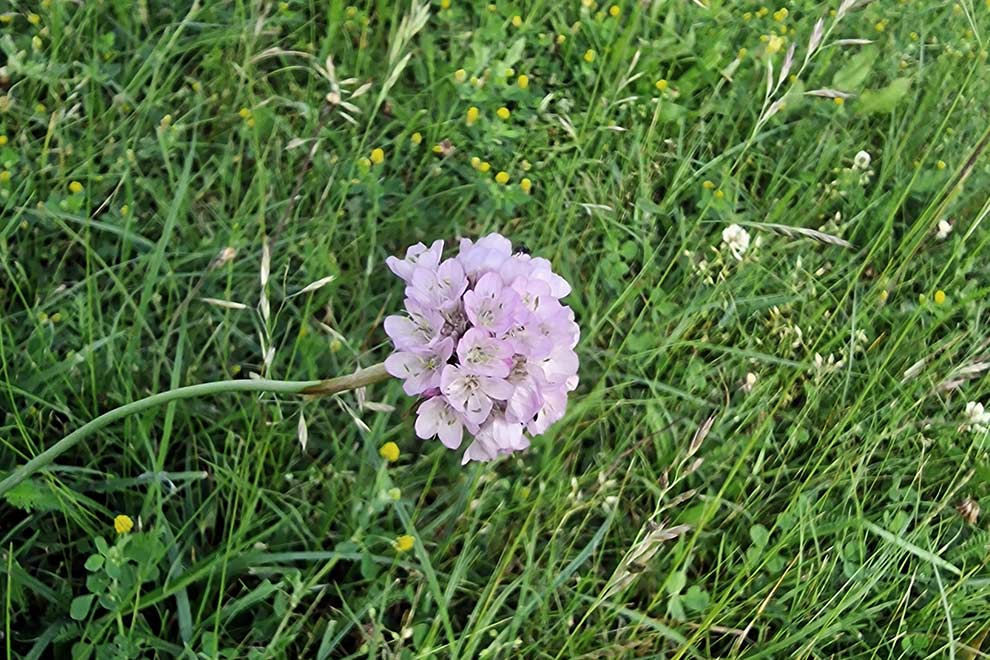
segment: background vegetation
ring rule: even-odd
[[[0,4],[0,206],[0,468],[9,470],[103,411],[169,387],[256,374],[298,380],[341,374],[383,360],[388,350],[380,319],[398,307],[403,292],[383,260],[414,242],[500,231],[553,263],[576,287],[569,301],[582,327],[582,383],[565,418],[521,457],[462,468],[457,455],[413,435],[409,400],[394,381],[329,401],[228,395],[179,403],[114,424],[0,501],[1,643],[11,657],[622,657],[986,657],[990,588],[987,519],[990,461],[977,403],[988,398],[988,133],[987,6],[981,1],[787,3],[779,6],[717,1],[569,2],[191,2],[17,2]],[[264,241],[271,247],[271,278],[262,289],[259,274]],[[393,464],[378,455],[389,440],[402,450]],[[117,515],[133,519],[131,532],[114,531]]]

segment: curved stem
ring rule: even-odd
[[[111,410],[83,425],[16,469],[0,482],[0,497],[32,474],[48,465],[87,436],[117,420],[172,401],[227,392],[270,392],[288,394],[326,395],[342,392],[382,381],[389,377],[382,363],[358,371],[350,375],[319,381],[286,381],[259,379],[255,380],[247,379],[218,381],[182,387],[155,394]]]

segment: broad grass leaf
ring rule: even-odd
[[[849,92],[860,88],[867,79],[878,56],[879,51],[876,47],[871,45],[856,54],[840,69],[834,75],[831,87]]]
[[[862,93],[856,105],[857,112],[861,114],[889,113],[905,96],[911,87],[911,80],[907,78],[898,78],[879,90],[867,90]]]

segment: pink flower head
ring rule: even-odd
[[[458,255],[442,260],[443,241],[436,241],[428,248],[422,242],[409,248],[404,259],[388,257],[387,266],[406,283],[405,315],[387,316],[384,328],[396,348],[385,364],[389,373],[403,380],[405,393],[423,398],[417,410],[416,435],[424,439],[436,437],[449,449],[460,448],[465,432],[472,438],[463,455],[463,462],[486,461],[529,448],[531,436],[540,435],[565,415],[568,393],[577,388],[579,359],[574,350],[580,335],[572,309],[559,301],[571,291],[570,285],[552,270],[549,260],[513,252],[511,242],[496,232],[475,241],[462,238]]]

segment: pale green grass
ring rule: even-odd
[[[388,349],[380,319],[399,307],[403,291],[382,261],[415,241],[501,232],[548,259],[575,285],[571,303],[582,327],[581,383],[566,417],[522,456],[462,469],[457,455],[412,434],[413,403],[395,382],[368,388],[368,400],[396,406],[391,413],[362,409],[353,394],[336,401],[233,394],[174,403],[108,427],[0,501],[2,643],[10,657],[374,657],[435,658],[980,657],[990,621],[990,538],[984,516],[970,521],[955,510],[965,498],[990,505],[987,435],[962,428],[967,401],[988,401],[988,297],[987,8],[982,2],[915,3],[879,0],[849,12],[803,65],[815,21],[840,4],[791,3],[783,21],[737,3],[623,2],[618,18],[574,3],[433,3],[419,31],[406,3],[124,3],[54,2],[45,7],[17,3],[0,29],[5,56],[0,237],[0,469],[8,471],[106,410],[172,387],[257,374],[294,381],[332,376],[385,359]],[[330,55],[354,120],[353,126],[324,100],[332,85],[315,70]],[[747,227],[753,241],[741,263],[721,244],[721,231],[733,222]],[[271,239],[270,322],[259,314],[261,245]],[[797,43],[794,74],[765,102],[768,60],[777,78],[789,43]],[[772,226],[822,231],[852,243],[850,250]],[[859,149],[873,155],[869,182],[846,170]],[[800,92],[830,87],[856,95],[842,104]],[[377,451],[386,440],[399,443],[401,460],[386,466]],[[772,56],[759,36],[794,28]],[[141,530],[117,537],[112,520],[131,515]],[[399,554],[392,543],[402,533],[416,536],[415,550]],[[337,279],[312,294],[291,295],[329,274]],[[295,435],[302,413],[310,441],[302,451]],[[387,155],[380,166],[361,162],[377,146]],[[762,122],[760,113],[782,97],[781,112]],[[691,439],[710,416],[711,430],[698,446]],[[244,310],[204,303],[202,297],[244,304]],[[935,237],[942,219],[954,224],[945,241]],[[482,110],[476,125],[464,125],[469,106]],[[455,150],[445,158],[432,149],[445,139]],[[471,167],[472,156],[492,164],[487,174]],[[525,90],[503,73],[530,76]]]

